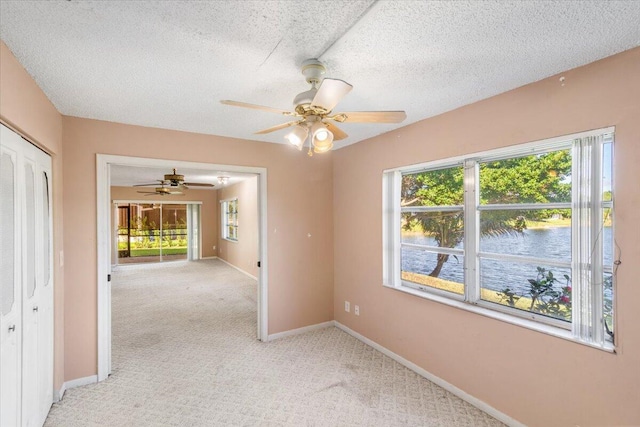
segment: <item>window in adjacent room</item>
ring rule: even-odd
[[[227,240],[236,241],[238,240],[238,198],[233,199],[225,200],[221,202],[222,210],[222,230],[223,238]]]

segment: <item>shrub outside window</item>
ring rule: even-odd
[[[599,347],[609,347],[614,337],[614,261],[612,176],[613,128],[610,128],[419,165],[385,171],[383,180],[384,218],[383,284],[443,302],[451,299],[452,305],[482,307],[484,315],[495,312],[570,331],[571,339]]]
[[[223,238],[227,240],[236,241],[238,240],[238,198],[233,199],[225,200],[221,202],[222,208],[222,230]]]

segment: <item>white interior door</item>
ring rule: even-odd
[[[23,350],[22,361],[23,365],[22,386],[23,390],[22,409],[22,426],[35,426],[37,421],[38,393],[38,376],[39,372],[38,353],[38,328],[40,297],[40,287],[37,278],[36,248],[37,244],[36,237],[36,194],[35,183],[36,167],[35,160],[25,156],[23,167],[23,180],[24,186],[22,239],[23,243],[22,254],[22,267],[23,275],[22,294],[23,314],[22,343]]]
[[[17,233],[20,228],[20,220],[17,190],[18,175],[17,154],[14,146],[10,146],[3,132],[0,147],[0,237],[0,305],[0,426],[18,426],[20,421],[21,353],[21,273],[20,266],[21,240]]]
[[[52,234],[51,177],[50,157],[46,156],[43,160],[49,160],[48,164],[39,161],[36,181],[38,190],[37,194],[40,200],[38,214],[38,233],[37,238],[40,243],[39,248],[39,291],[40,295],[38,309],[38,373],[38,407],[37,411],[39,415],[36,425],[41,426],[45,421],[53,401],[53,358],[54,354],[53,339],[54,332],[53,325],[54,321],[53,304],[54,297],[53,292],[53,249]]]
[[[0,227],[2,227],[0,285],[0,323],[2,340],[0,351],[0,418],[2,427],[25,426],[42,426],[50,408],[53,397],[53,324],[52,233],[50,192],[51,157],[2,125],[0,143],[0,174],[2,178],[0,185]]]

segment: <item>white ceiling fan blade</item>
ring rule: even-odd
[[[329,131],[331,131],[333,135],[333,140],[341,140],[347,138],[348,136],[347,134],[331,122],[327,122],[325,123]]]
[[[296,125],[301,122],[299,121],[292,121],[294,122],[290,122],[278,125],[265,129],[255,132],[255,134],[265,134],[273,132],[282,129]]]
[[[153,183],[139,184],[133,185],[133,187],[151,186],[157,186],[159,182],[161,185],[165,185],[164,181],[160,180],[157,180],[157,181]]]
[[[325,78],[320,85],[311,105],[321,107],[329,111],[331,111],[345,95],[349,93],[352,89],[352,85],[341,80],[335,79]]]
[[[216,186],[214,184],[204,183],[197,183],[187,182],[183,182],[182,186],[183,185],[185,187],[193,186],[208,187],[212,187]]]
[[[281,110],[276,108],[246,103],[237,101],[227,100],[221,100],[220,102],[223,104],[233,106],[247,108],[276,113],[279,114],[291,116],[295,116],[297,114],[292,112]]]
[[[406,113],[403,111],[374,111],[370,112],[342,112],[328,118],[341,123],[345,122],[356,123],[400,123],[406,119]]]

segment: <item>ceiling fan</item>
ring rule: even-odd
[[[176,168],[173,168],[172,173],[164,175],[164,179],[151,183],[141,184],[137,184],[133,187],[142,186],[151,186],[158,185],[159,182],[162,187],[157,188],[161,188],[167,185],[174,187],[179,187],[182,189],[187,189],[192,186],[209,187],[214,187],[214,184],[206,183],[184,182],[184,175],[178,174]]]
[[[177,190],[173,190],[169,187],[166,186],[169,185],[167,181],[161,181],[160,187],[155,187],[154,191],[137,191],[147,196],[152,195],[158,195],[162,196],[171,195],[185,195],[182,191]],[[156,184],[151,184],[154,185]]]
[[[325,65],[317,59],[307,59],[302,66],[302,73],[312,88],[297,95],[292,103],[295,107],[293,112],[282,110],[275,108],[229,100],[222,100],[221,104],[254,109],[290,116],[296,117],[296,120],[278,125],[255,132],[255,134],[265,134],[290,127],[295,127],[284,137],[301,151],[308,137],[309,143],[308,155],[312,156],[313,152],[320,153],[328,151],[333,147],[333,141],[348,138],[347,134],[337,127],[333,122],[344,123],[401,123],[406,117],[406,113],[402,111],[341,112],[332,114],[333,109],[343,97],[351,91],[353,85],[338,79],[325,78],[320,81],[322,76],[326,71]]]

